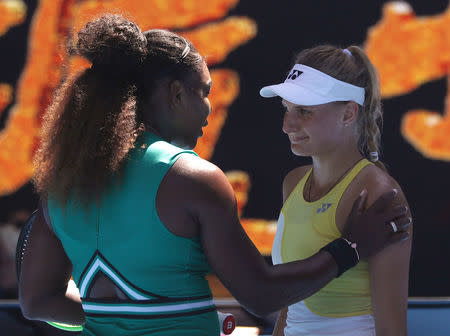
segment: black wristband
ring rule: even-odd
[[[324,250],[328,252],[332,255],[336,262],[338,267],[338,273],[336,277],[338,277],[346,271],[351,268],[355,266],[359,261],[359,257],[356,248],[352,247],[351,243],[346,240],[347,239],[339,238],[321,248],[320,251]]]

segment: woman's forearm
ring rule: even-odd
[[[267,314],[281,309],[286,306],[304,299],[313,294],[323,287],[336,277],[337,271],[337,265],[334,258],[327,251],[320,251],[309,258],[299,261],[272,266],[266,265],[271,269],[266,271],[263,277],[251,280],[251,278],[248,279],[252,285],[252,291],[242,291],[237,299],[242,303],[245,308],[257,315],[263,316]],[[253,293],[264,293],[264,299],[262,302],[259,296]]]
[[[29,319],[53,322],[59,322],[74,325],[81,325],[85,323],[85,317],[80,300],[75,298],[77,297],[68,292],[66,295],[58,294],[44,297],[31,303],[21,305],[24,316]]]
[[[27,245],[24,249],[23,259],[19,274],[19,301],[24,316],[29,319],[78,325],[83,324],[85,320],[79,293],[70,278],[72,273],[72,265],[65,252],[61,243],[50,229],[50,225],[46,222],[41,207],[37,213],[32,225]]]

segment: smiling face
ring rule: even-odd
[[[322,154],[333,150],[343,141],[345,132],[344,129],[344,114],[346,107],[345,103],[341,102],[333,102],[325,104],[310,106],[305,106],[297,105],[282,99],[282,103],[285,108],[283,127],[283,132],[287,134],[291,143],[291,149],[294,154],[301,156],[313,156]]]

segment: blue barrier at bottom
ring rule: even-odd
[[[408,306],[408,336],[446,336],[450,335],[450,299],[446,298],[438,299],[435,298],[431,299],[410,299]]]
[[[410,298],[408,305],[408,336],[450,336],[450,298]],[[57,335],[74,335],[74,333],[64,332],[38,321],[27,321],[22,316],[17,301],[4,301],[0,300],[0,335],[46,336]],[[270,333],[276,320],[276,316],[264,319],[254,319],[244,310],[240,306],[235,300],[227,300],[227,305],[222,305],[219,299],[216,305],[220,310],[232,312],[236,317],[238,325],[243,325],[239,322],[247,322],[246,325],[254,324],[259,327],[265,334]]]

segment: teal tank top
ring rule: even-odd
[[[53,228],[73,266],[73,278],[79,289],[86,318],[83,335],[219,335],[219,322],[208,283],[205,278],[210,269],[199,238],[185,238],[172,234],[160,220],[155,205],[158,188],[166,173],[183,153],[197,154],[169,144],[153,134],[146,132],[141,140],[143,144],[132,150],[119,178],[115,179],[103,194],[100,202],[84,207],[73,196],[63,208],[56,200],[49,197],[48,203],[49,215]],[[98,275],[106,276],[127,296],[128,300],[90,299],[88,294]]]

